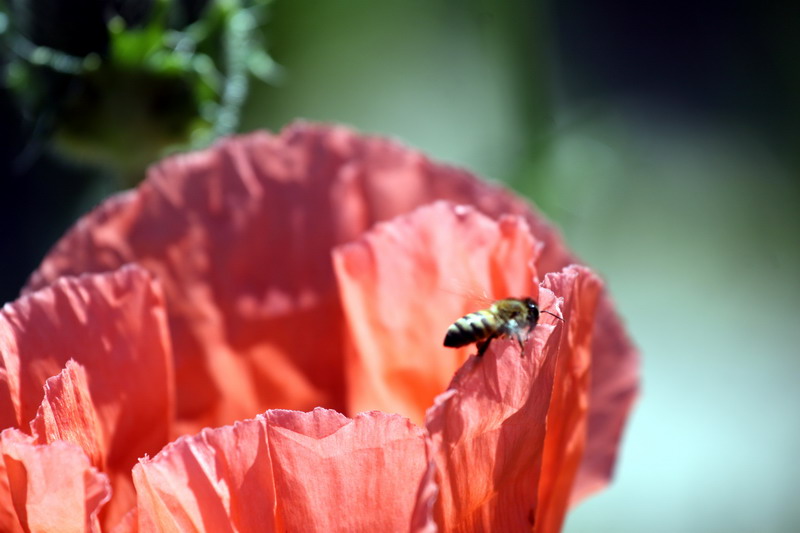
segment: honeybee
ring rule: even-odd
[[[468,314],[457,320],[448,328],[444,341],[444,346],[457,348],[475,342],[477,343],[479,357],[483,355],[492,340],[504,336],[513,337],[519,344],[521,352],[524,347],[524,336],[535,327],[539,319],[540,311],[535,301],[530,298],[507,298],[495,302],[488,308]],[[541,311],[560,319],[557,315],[546,311]]]

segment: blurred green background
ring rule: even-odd
[[[224,47],[240,3],[220,1],[219,40],[206,51],[222,84],[206,94],[205,127],[193,121],[185,143],[199,145],[197,131],[213,139],[216,116],[225,116],[224,87],[242,89],[242,101],[227,109],[229,130],[278,129],[296,118],[347,123],[364,131],[390,135],[437,158],[505,182],[528,196],[561,227],[570,246],[605,277],[643,357],[643,392],[627,430],[614,484],[570,513],[566,532],[800,532],[800,508],[797,504],[800,438],[800,331],[797,326],[800,264],[800,127],[800,7],[786,3],[764,6],[722,2],[642,4],[628,0],[613,5],[575,0],[558,2],[417,0],[276,0],[260,3],[247,50],[258,61],[239,71]],[[10,301],[48,248],[82,212],[126,181],[118,176],[137,174],[59,142],[54,126],[43,135],[41,121],[6,87],[0,95],[0,125],[5,140],[0,148],[0,296]],[[47,5],[43,1],[7,3],[0,26],[10,36],[15,7]],[[180,76],[201,76],[208,66],[185,63]],[[116,129],[129,127],[124,114],[111,121]],[[204,16],[205,1],[184,5]],[[147,124],[133,136],[152,141]],[[16,60],[6,46],[4,69]],[[141,160],[157,150],[145,146]]]

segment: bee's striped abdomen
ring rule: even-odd
[[[515,339],[519,345],[521,355],[524,350],[524,342],[530,330],[536,326],[540,313],[536,303],[532,298],[508,298],[496,301],[490,308],[471,313],[459,319],[448,328],[443,346],[457,348],[475,342],[478,349],[477,356],[482,357],[493,339],[501,337],[509,337]]]
[[[459,319],[448,328],[444,342],[444,346],[449,347],[460,347],[468,344],[486,339],[493,335],[497,329],[497,321],[493,313],[488,310],[481,310],[467,315]]]

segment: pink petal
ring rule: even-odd
[[[60,441],[49,445],[35,445],[30,437],[14,429],[8,429],[0,433],[0,529],[10,532],[37,531],[52,533],[99,532],[98,511],[111,495],[107,478],[90,465],[89,460],[77,446]]]
[[[127,267],[113,273],[62,279],[50,287],[23,297],[3,308],[0,317],[1,370],[5,378],[0,383],[0,394],[11,400],[0,404],[7,408],[0,415],[6,426],[23,427],[36,415],[31,425],[40,443],[68,440],[81,446],[95,465],[109,473],[114,487],[114,499],[103,511],[103,525],[110,526],[134,504],[130,470],[139,456],[158,451],[170,438],[173,413],[173,381],[163,302],[160,291],[151,276],[140,268]]]
[[[628,337],[607,293],[600,298],[596,315],[592,345],[592,360],[590,410],[588,424],[587,446],[570,501],[575,503],[604,488],[611,480],[626,420],[639,392],[639,358],[637,350]]]
[[[434,517],[434,508],[439,496],[439,486],[436,480],[436,465],[433,459],[433,448],[430,439],[426,437],[426,460],[428,464],[418,489],[413,513],[411,519],[411,524],[410,531],[413,533],[435,533],[439,530]]]
[[[549,344],[550,369],[540,374],[540,368],[504,353],[503,363],[472,358],[457,375],[451,388],[428,414],[428,426],[439,454],[437,462],[442,490],[437,517],[443,528],[468,531],[475,529],[502,530],[536,525],[539,531],[558,531],[582,453],[586,434],[591,332],[599,286],[596,278],[585,269],[571,268],[562,274],[550,275],[547,284],[558,292],[542,291],[541,308],[555,311],[554,298],[563,297],[566,324]],[[415,406],[414,401],[447,354],[432,353],[431,346],[438,348],[447,325],[447,295],[439,297],[438,288],[452,276],[501,296],[510,296],[508,287],[517,284],[519,296],[536,292],[531,288],[532,272],[519,266],[529,265],[536,254],[526,226],[509,218],[500,225],[471,209],[438,203],[376,227],[357,243],[339,248],[333,256],[342,299],[353,339],[352,386],[354,397],[365,403],[354,403],[353,409],[372,407],[408,414]],[[526,442],[524,454],[505,450],[508,442]],[[534,335],[542,336],[553,320],[545,314]],[[440,390],[453,367],[443,370],[443,379],[429,387]],[[520,419],[529,416],[529,427],[520,430]],[[423,397],[417,405],[427,405],[431,399]],[[546,345],[546,339],[538,338],[539,345]]]
[[[544,245],[536,264],[539,273],[556,272],[577,260],[551,225],[533,207],[506,190],[480,180],[463,170],[432,162],[424,156],[385,139],[364,137],[344,128],[299,123],[274,136],[258,133],[225,141],[204,152],[171,158],[152,170],[148,179],[138,190],[114,198],[87,216],[60,241],[30,280],[30,288],[41,287],[61,275],[112,269],[132,260],[143,264],[164,283],[170,314],[170,328],[176,354],[179,389],[178,414],[187,429],[226,423],[275,406],[303,409],[322,404],[343,409],[346,401],[341,349],[341,317],[329,255],[331,247],[351,241],[377,221],[386,220],[438,199],[471,205],[495,219],[512,213],[524,217],[536,240]],[[607,295],[602,296],[592,355],[593,363],[587,451],[580,469],[576,498],[603,486],[610,477],[623,425],[638,388],[638,356],[624,332]]]
[[[351,420],[333,411],[317,409],[312,412],[270,411],[255,419],[181,438],[151,459],[142,460],[134,469],[134,478],[139,496],[138,515],[140,531],[148,531],[159,528],[200,531],[321,531],[408,531],[413,522],[425,530],[425,508],[417,508],[417,500],[429,494],[430,465],[426,457],[426,444],[422,430],[399,417],[376,412],[362,414]]]
[[[90,458],[92,465],[103,471],[106,466],[106,459],[103,430],[89,392],[87,376],[83,366],[70,359],[61,373],[47,380],[44,386],[45,396],[34,419],[30,425],[35,444],[47,444],[59,440],[76,444]]]
[[[102,524],[108,527],[115,525],[131,508],[136,503],[129,464],[108,463],[108,454],[114,455],[115,449],[107,449],[104,443],[108,440],[105,436],[101,421],[91,398],[88,385],[88,378],[84,367],[70,359],[64,370],[57,376],[48,379],[44,385],[45,396],[35,418],[30,424],[35,444],[47,444],[59,441],[69,442],[78,445],[90,459],[91,464],[108,475],[111,483],[113,497],[103,508],[100,516]],[[135,441],[123,444],[132,447],[135,454],[140,443]],[[128,400],[138,404],[138,398]],[[120,399],[118,404],[123,404],[124,400]]]
[[[563,325],[541,323],[534,328],[521,356],[515,342],[508,340],[494,341],[482,358],[471,357],[455,376],[449,390],[441,395],[427,414],[426,425],[437,452],[435,457],[441,491],[435,510],[436,521],[444,531],[517,531],[530,530],[536,521],[539,510],[537,490],[545,444],[546,424]],[[541,289],[543,299],[548,291]]]
[[[120,398],[136,398],[126,406],[132,411],[107,410],[102,417],[109,439],[127,442],[133,435],[140,439],[145,435],[157,448],[167,439],[171,405],[171,381],[169,349],[160,292],[151,277],[141,269],[129,267],[109,274],[61,279],[52,286],[8,304],[0,312],[0,340],[2,348],[2,369],[6,378],[0,385],[0,393],[12,401],[4,406],[12,408],[0,412],[2,426],[25,426],[35,415],[41,400],[46,379],[59,373],[71,357],[82,364],[93,378],[90,386],[92,397],[99,408],[117,404]]]
[[[639,353],[629,338],[609,294],[604,291],[600,296],[595,321],[591,352],[592,373],[590,386],[587,442],[571,498],[573,504],[604,488],[611,480],[625,423],[639,391]],[[542,275],[552,272],[558,272],[570,265],[581,261],[566,246],[561,236],[535,207],[527,204],[505,191],[487,195],[485,191],[479,191],[486,196],[460,200],[466,203],[473,203],[485,214],[497,218],[513,213],[521,216],[525,219],[537,241],[543,244],[542,251],[536,261],[536,270]]]
[[[133,476],[138,498],[137,513],[139,531],[205,531],[212,532],[237,531],[243,533],[250,531],[276,531],[274,514],[275,500],[272,469],[267,439],[266,419],[261,417],[214,429],[207,429],[195,436],[181,438],[167,446],[152,459],[143,459],[134,467]]]
[[[110,529],[110,533],[138,533],[138,519],[137,508],[134,507],[120,519],[114,527]]]
[[[352,341],[349,373],[354,410],[373,408],[415,416],[441,390],[461,360],[452,358],[450,350],[439,348],[448,324],[471,309],[448,311],[447,305],[464,306],[465,299],[439,290],[451,279],[465,280],[467,286],[484,287],[496,297],[535,294],[529,267],[535,256],[535,247],[523,222],[507,218],[500,225],[471,209],[439,203],[377,226],[359,241],[336,249],[334,263]],[[469,446],[454,461],[441,455],[438,463],[442,488],[438,519],[443,527],[503,529],[536,524],[536,531],[559,531],[585,444],[589,386],[590,345],[600,281],[586,269],[572,266],[562,273],[548,275],[546,286],[556,292],[542,291],[540,301],[542,309],[557,312],[555,298],[564,299],[562,311],[567,326],[558,329],[558,339],[551,342],[555,377],[543,375],[541,383],[532,386],[537,370],[502,367],[509,376],[527,375],[529,381],[513,395],[513,385],[494,383],[495,376],[466,384],[457,377],[452,388],[466,387],[478,399],[492,398],[502,405],[454,402],[441,418],[466,426],[459,418],[496,420],[497,426],[469,428],[450,440],[434,440],[439,450],[452,448],[454,441],[469,441]],[[514,436],[514,423],[504,428],[504,419],[514,416],[508,405],[533,410],[531,397],[522,392],[534,386],[544,387],[536,406],[538,419],[528,429],[539,432]],[[530,441],[531,456],[496,455],[497,439]],[[543,314],[538,331],[556,320]],[[483,359],[467,361],[465,370],[483,364]],[[505,479],[494,475],[502,467],[508,470]],[[470,447],[483,438],[486,442],[477,450]],[[528,479],[527,493],[516,486]],[[487,486],[475,481],[485,472]],[[454,489],[463,478],[470,481]]]
[[[266,414],[270,429],[269,435],[278,504],[277,512],[287,531],[347,532],[352,531],[407,531],[420,513],[415,510],[418,490],[428,470],[424,432],[402,417],[378,412],[362,413],[351,420],[333,411],[316,409],[310,413],[270,411]]]
[[[535,256],[534,245],[526,225],[518,219],[508,218],[498,224],[471,208],[439,202],[377,226],[358,241],[334,250],[334,262],[343,306],[350,330],[351,345],[348,358],[349,407],[352,412],[374,409],[401,414],[421,423],[434,398],[445,389],[453,374],[474,347],[455,350],[442,346],[444,334],[451,323],[468,312],[487,306],[495,298],[535,294],[531,265]],[[490,300],[480,303],[469,297],[469,291],[487,294]],[[447,286],[460,286],[462,291],[447,291]]]
[[[151,170],[149,177],[136,191],[111,199],[81,221],[57,244],[31,279],[29,288],[40,287],[61,275],[113,269],[127,262],[138,262],[154,273],[164,285],[170,312],[170,327],[177,360],[176,373],[179,385],[178,413],[181,420],[196,420],[195,426],[224,424],[273,406],[306,409],[319,404],[343,408],[345,389],[341,370],[341,318],[330,258],[331,247],[351,241],[377,221],[388,219],[440,198],[475,205],[490,212],[528,213],[527,205],[507,191],[481,181],[465,171],[433,163],[419,153],[384,139],[362,137],[348,129],[299,123],[276,136],[258,133],[226,141],[204,152],[170,158]],[[541,238],[547,240],[552,232],[544,225]]]
[[[559,273],[547,275],[542,285],[552,291],[555,296],[564,299],[561,311],[564,322],[550,405],[547,415],[547,427],[538,497],[540,511],[537,516],[535,531],[556,533],[561,530],[578,468],[581,463],[586,443],[590,384],[591,346],[596,305],[602,288],[599,279],[586,268],[572,266]]]

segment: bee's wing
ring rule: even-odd
[[[474,284],[461,283],[462,280],[453,280],[444,285],[437,287],[436,292],[439,293],[431,296],[440,300],[447,300],[452,302],[454,312],[453,316],[447,317],[451,320],[454,321],[470,313],[487,308],[495,301],[488,296],[485,289]]]
[[[464,281],[452,280],[452,282],[439,287],[438,290],[449,295],[458,297],[473,302],[483,304],[491,304],[494,300],[488,293],[486,288],[473,284],[464,283]]]

